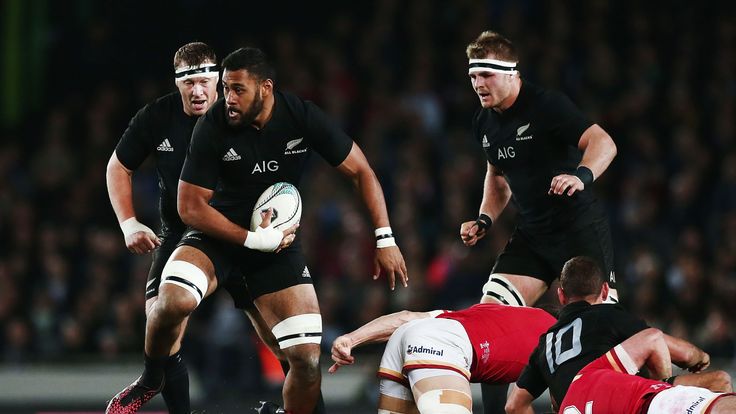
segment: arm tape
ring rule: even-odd
[[[579,178],[586,188],[587,187],[594,182],[594,178],[593,172],[586,166],[581,165],[578,166],[574,175]]]

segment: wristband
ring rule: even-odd
[[[671,385],[674,385],[675,378],[677,377],[676,375],[663,379],[662,381],[667,383]]]
[[[594,182],[594,176],[591,170],[585,166],[582,165],[578,166],[574,175],[579,178],[584,185],[584,187],[587,187]]]
[[[120,227],[123,233],[125,238],[138,232],[144,232],[151,235],[155,237],[155,232],[147,226],[137,221],[136,217],[131,217],[120,223]]]
[[[492,225],[492,219],[487,215],[483,213],[482,212],[476,220],[476,224],[479,229],[483,231],[485,231],[489,229]]]
[[[264,252],[274,252],[279,246],[285,234],[280,230],[275,229],[270,226],[263,228],[259,226],[255,231],[249,231],[247,236],[244,242],[244,246],[247,248]]]
[[[384,248],[389,247],[396,246],[395,240],[392,231],[390,227],[383,227],[375,229],[375,233],[376,238],[376,248]]]

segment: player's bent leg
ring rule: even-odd
[[[316,294],[311,284],[300,284],[258,297],[255,301],[256,306],[263,319],[271,330],[287,360],[290,368],[285,380],[283,391],[284,409],[295,414],[311,414],[320,395],[321,376],[319,362],[322,326]]]
[[[244,311],[249,318],[260,339],[266,344],[279,361],[282,367],[284,374],[288,375],[290,368],[286,355],[281,349],[278,342],[266,323],[261,316],[257,309],[252,308],[250,309],[244,309]],[[321,390],[320,391],[319,397],[312,414],[325,414],[326,410]]]
[[[211,294],[217,287],[214,266],[210,259],[199,249],[189,246],[181,246],[175,250],[162,271],[162,279],[158,297],[147,321],[145,346],[146,354],[153,357],[169,355],[176,342],[183,330],[186,318],[190,315],[203,299]]]
[[[447,370],[423,369],[416,369],[409,372],[409,378],[416,403],[418,411],[422,414],[472,414],[472,395],[470,384],[466,378],[459,374],[449,373],[452,372]],[[450,375],[443,375],[427,377],[417,380],[431,371],[445,371]]]
[[[686,385],[706,388],[713,392],[732,393],[733,389],[731,377],[726,371],[719,370],[688,374],[684,374],[674,377],[673,385]]]
[[[252,308],[250,309],[244,309],[244,310],[256,332],[259,337],[273,353],[280,362],[285,363],[287,362],[286,355],[281,349],[278,342],[267,324],[256,308]]]
[[[379,391],[378,414],[415,414],[419,413],[415,404],[413,395],[410,389],[401,383],[388,379],[382,378],[379,383]]]
[[[489,276],[488,280],[482,289],[483,294],[480,303],[500,303],[515,306],[531,306],[544,294],[547,289],[547,284],[542,280],[529,276],[499,273],[494,273]]]
[[[188,316],[196,307],[202,299],[212,293],[217,285],[213,264],[200,250],[187,246],[183,246],[176,249],[162,271],[162,280],[158,297],[153,304],[146,322],[145,355],[145,367],[142,376],[119,393],[109,402],[106,413],[111,414],[126,414],[138,412],[139,408],[161,391],[164,385],[166,366],[172,353],[176,353],[178,349],[172,352],[181,340]]]

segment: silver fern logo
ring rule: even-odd
[[[300,138],[291,140],[286,143],[286,147],[285,150],[284,155],[289,155],[303,153],[307,151],[307,148],[295,149],[298,146],[302,143],[304,138],[302,137]]]
[[[516,141],[520,141],[529,140],[533,138],[533,136],[531,135],[524,135],[530,127],[530,123],[525,124],[527,125],[522,125],[521,127],[517,128],[517,134]]]

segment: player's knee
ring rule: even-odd
[[[151,317],[155,317],[170,321],[180,320],[185,318],[191,314],[197,306],[197,303],[195,299],[189,296],[183,295],[160,295],[159,298],[154,305],[151,311]]]
[[[186,317],[196,308],[207,293],[209,282],[207,275],[198,267],[188,262],[179,260],[172,260],[167,262],[162,271],[162,285],[174,285],[183,290],[189,294],[169,294],[167,289],[160,289],[156,307],[164,309],[163,312],[173,317]]]
[[[454,390],[432,390],[422,393],[420,397],[416,400],[418,410],[423,414],[471,414],[472,410],[472,400],[470,396],[464,393]]]
[[[319,378],[319,360],[322,331],[321,315],[317,313],[297,315],[284,319],[272,328],[272,332],[280,349],[285,355],[290,367],[290,374],[298,376],[307,381],[312,381]]]
[[[320,378],[320,364],[319,366],[320,352],[319,345],[303,345],[290,347],[285,352],[289,365],[289,372],[305,381],[312,382]]]

